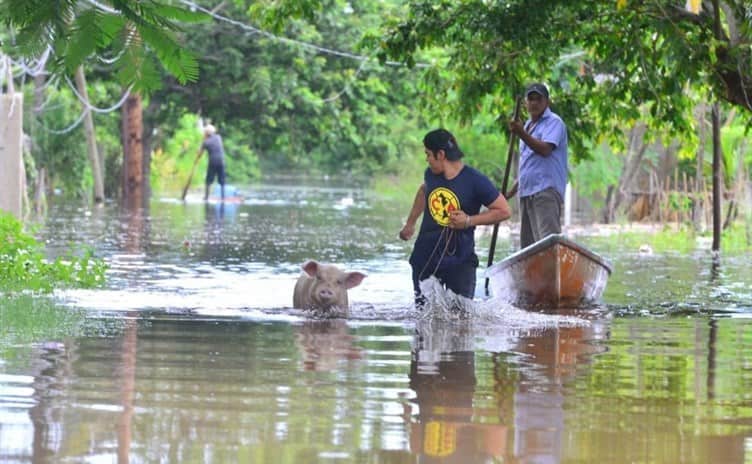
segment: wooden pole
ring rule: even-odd
[[[103,170],[100,164],[100,159],[96,143],[96,139],[94,125],[89,103],[88,93],[86,85],[86,81],[82,65],[75,70],[75,79],[77,90],[84,101],[82,103],[86,106],[84,110],[85,111],[83,123],[87,145],[87,150],[91,166],[94,183],[94,202],[97,204],[104,202]]]
[[[721,206],[721,152],[720,129],[720,104],[714,103],[712,112],[713,136],[713,183],[712,187],[713,193],[713,232],[712,251],[717,253],[720,249],[721,237],[721,217],[722,213]]]
[[[720,106],[716,98],[712,108],[712,128],[713,150],[712,174],[713,184],[713,234],[712,251],[717,254],[720,249],[721,237],[721,183],[721,150],[720,127]],[[713,0],[714,30],[715,37],[720,40],[722,36],[720,13],[720,4],[719,0]]]
[[[507,196],[508,184],[514,153],[516,141],[515,134],[510,131],[508,149],[504,175],[501,190],[501,194],[505,197]],[[494,224],[487,263],[487,268],[490,268],[493,263],[497,238],[498,235],[499,223]],[[513,116],[513,120],[519,119],[520,110],[522,101],[522,97],[517,97],[516,100]],[[486,277],[485,284],[485,292],[488,297],[490,293],[489,288],[490,279]]]
[[[689,198],[690,196],[688,186],[688,182],[687,173],[683,171],[682,175],[683,187],[683,194],[682,198]],[[682,222],[684,222],[685,218],[685,214],[686,212],[684,206],[684,202],[682,202],[681,215]]]
[[[187,193],[191,184],[192,180],[194,174],[199,161],[201,157],[200,153],[195,159],[190,172],[186,183],[182,192],[181,199],[182,200],[184,201],[187,195]]]

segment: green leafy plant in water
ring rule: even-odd
[[[24,231],[21,222],[9,214],[0,211],[0,292],[30,291],[35,292],[50,292],[56,288],[74,287],[79,288],[90,288],[102,285],[105,279],[106,264],[100,259],[94,258],[91,250],[87,249],[78,257],[71,253],[49,261],[44,254],[42,246],[35,238]]]

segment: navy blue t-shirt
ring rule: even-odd
[[[457,176],[448,181],[443,175],[435,175],[427,168],[424,176],[426,199],[426,207],[424,211],[421,226],[410,259],[412,266],[426,267],[426,275],[429,275],[436,270],[477,259],[475,254],[474,227],[456,230],[447,228],[451,211],[460,209],[469,215],[479,214],[481,206],[488,206],[498,198],[499,192],[488,178],[472,167],[465,165]],[[447,237],[451,237],[448,246],[445,245]],[[441,259],[445,246],[446,251]],[[440,257],[442,262],[437,266]]]

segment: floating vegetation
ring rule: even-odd
[[[103,260],[95,258],[91,249],[85,248],[77,255],[72,251],[51,261],[45,256],[43,246],[35,238],[24,231],[22,223],[9,214],[0,211],[0,293],[11,293],[25,291],[48,293],[57,288],[91,288],[101,286],[105,280],[106,265]]]

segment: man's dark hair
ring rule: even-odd
[[[458,160],[464,156],[463,152],[460,149],[455,138],[450,132],[443,128],[439,128],[429,132],[425,136],[423,140],[424,146],[435,154],[440,150],[444,150],[445,153],[448,160],[454,161]]]

